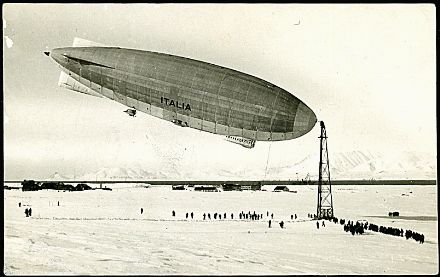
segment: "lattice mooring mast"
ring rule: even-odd
[[[318,193],[317,219],[325,219],[332,218],[334,215],[332,196],[331,189],[330,171],[328,154],[327,139],[326,131],[325,126],[323,121],[320,121],[321,132],[320,139],[320,155],[319,170]]]

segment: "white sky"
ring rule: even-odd
[[[262,78],[291,92],[315,111],[319,120],[325,120],[329,137],[330,158],[333,153],[360,150],[378,151],[383,153],[405,151],[436,153],[436,82],[435,5],[262,5],[239,4],[219,5],[209,4],[67,5],[7,4],[3,7],[4,151],[5,179],[45,178],[57,171],[65,175],[80,175],[105,167],[137,167],[183,176],[214,176],[221,170],[234,172],[256,170],[262,179],[265,175],[266,162],[269,155],[269,168],[285,167],[318,152],[319,124],[308,134],[298,139],[274,143],[257,142],[255,149],[247,149],[225,141],[219,136],[187,128],[180,128],[162,120],[143,114],[133,119],[122,112],[126,108],[115,102],[82,95],[57,86],[59,71],[56,64],[44,55],[43,51],[71,45],[75,36],[110,45],[164,52],[209,62],[241,71]]]

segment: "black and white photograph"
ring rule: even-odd
[[[364,4],[188,3],[74,4],[2,3],[3,53],[3,273],[8,276],[26,275],[435,275],[439,273],[437,161],[436,72],[436,8],[434,4]]]

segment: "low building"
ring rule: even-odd
[[[86,184],[82,183],[81,183],[77,184],[77,185],[75,189],[77,191],[91,190],[92,188]]]
[[[72,191],[76,189],[71,185],[68,185],[61,182],[45,182],[41,184],[41,189],[51,189],[55,190]]]
[[[257,184],[251,184],[241,185],[241,190],[250,190],[254,191],[261,190],[262,185],[259,183]]]
[[[237,184],[227,183],[222,185],[223,191],[241,191],[241,185]]]
[[[212,192],[216,192],[218,191],[217,187],[213,186],[195,186],[194,189],[194,191]]]
[[[172,188],[172,190],[185,190],[185,189],[184,185],[173,185]]]
[[[272,191],[277,192],[285,191],[288,192],[289,190],[290,189],[286,186],[276,186],[274,190]]]
[[[33,180],[25,180],[21,183],[22,185],[22,191],[37,191],[41,189],[38,183]]]

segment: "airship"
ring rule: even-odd
[[[55,61],[61,69],[58,85],[74,91],[93,96],[111,99],[129,107],[125,112],[134,117],[137,111],[171,122],[181,127],[187,127],[224,136],[227,141],[239,144],[247,148],[253,148],[256,141],[277,141],[294,139],[305,135],[313,128],[317,121],[315,113],[303,102],[287,91],[271,83],[248,74],[214,64],[169,54],[149,51],[108,46],[75,37],[73,46],[53,49],[44,53]]]

